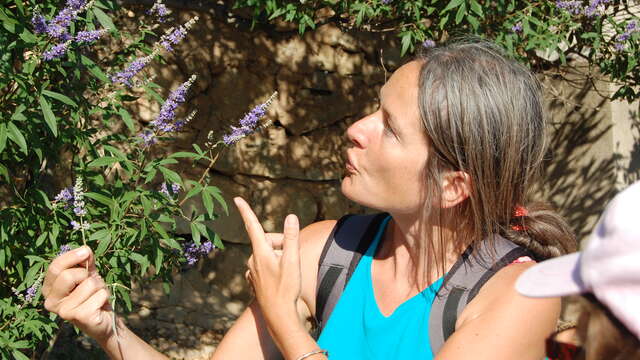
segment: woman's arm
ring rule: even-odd
[[[296,216],[290,214],[285,220],[282,242],[282,252],[274,251],[277,247],[269,241],[257,218],[247,203],[239,197],[234,200],[242,217],[253,248],[253,255],[249,260],[247,277],[253,286],[266,329],[286,360],[293,360],[304,354],[318,349],[318,345],[308,333],[304,326],[297,309],[300,300],[305,303],[308,316],[312,315],[315,308],[315,288],[319,255],[324,241],[317,241],[318,236],[309,236],[311,246],[306,246],[305,250],[301,250],[299,224]],[[329,232],[323,226],[309,227],[317,231],[317,235],[322,233],[325,241]],[[305,266],[302,266],[302,253],[306,253]],[[323,355],[316,354],[313,359],[327,358]]]
[[[535,299],[523,297],[515,291],[514,285],[519,275],[535,263],[512,264],[502,269],[486,283],[476,297],[465,309],[461,315],[456,326],[456,330],[446,342],[435,358],[440,360],[485,359],[497,360],[506,359],[540,360],[545,357],[545,339],[554,331],[560,310],[560,299]]]

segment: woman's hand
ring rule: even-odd
[[[92,252],[89,247],[84,246],[68,252],[54,259],[49,266],[44,282],[42,292],[45,298],[45,308],[49,311],[56,313],[63,319],[71,322],[89,336],[95,339],[100,343],[106,342],[112,334],[112,319],[111,308],[108,301],[110,295],[103,280],[97,273]]]
[[[247,278],[253,287],[255,294],[269,327],[273,332],[275,326],[285,323],[289,320],[299,322],[296,307],[301,291],[301,270],[299,250],[299,225],[297,217],[291,214],[285,220],[283,234],[266,234],[256,216],[248,204],[242,198],[235,198],[234,200],[242,217],[252,244],[253,254],[248,262]],[[282,239],[282,252],[277,251],[280,235]]]

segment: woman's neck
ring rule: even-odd
[[[394,276],[401,278],[412,277],[418,287],[423,288],[444,275],[444,271],[448,271],[464,250],[464,246],[456,246],[453,232],[448,229],[428,224],[426,219],[404,215],[398,216],[392,215],[392,219],[388,224],[375,258],[386,263],[393,270]]]

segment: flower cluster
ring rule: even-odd
[[[86,215],[85,203],[83,199],[84,197],[84,192],[82,188],[82,179],[78,177],[74,186],[62,189],[56,196],[54,200],[56,205],[62,204],[66,210],[72,207],[75,215],[81,218]],[[90,225],[82,222],[72,221],[70,224],[74,230],[87,230]]]
[[[73,21],[77,19],[79,13],[87,8],[92,4],[87,4],[85,0],[68,0],[64,8],[49,22],[39,13],[35,12],[32,18],[32,23],[36,32],[36,33],[43,34],[45,33],[52,38],[61,41],[70,41],[72,38],[68,31],[69,26]]]
[[[223,136],[223,144],[230,145],[249,135],[257,130],[259,120],[265,116],[267,110],[277,95],[275,91],[265,102],[255,107],[240,120],[239,127],[231,126],[231,132],[228,134]]]
[[[175,45],[182,40],[186,36],[187,32],[199,18],[196,16],[177,28],[178,29],[171,28],[160,38],[158,42],[154,44],[152,53],[146,56],[137,59],[130,63],[125,69],[110,76],[110,80],[114,83],[119,83],[131,87],[133,86],[132,79],[146,67],[160,52],[162,48],[171,51],[173,50],[172,45]]]
[[[49,61],[60,58],[66,54],[68,48],[71,41],[66,41],[66,42],[55,45],[49,50],[44,52],[42,56],[43,60],[48,61]]]
[[[435,40],[427,39],[422,42],[422,46],[425,48],[432,48],[436,46]]]
[[[577,15],[584,14],[585,16],[590,18],[604,13],[604,7],[612,0],[590,0],[588,5],[585,7],[582,1],[566,1],[556,0],[556,7],[565,10],[573,15]]]
[[[616,41],[614,46],[617,51],[623,51],[626,47],[626,43],[631,37],[635,33],[639,31],[636,21],[631,21],[625,26],[625,30],[622,34],[618,34],[615,39]]]
[[[131,79],[136,75],[160,52],[158,50],[154,50],[150,55],[136,59],[132,62],[122,71],[114,74],[110,76],[110,80],[114,83],[118,83],[126,85],[130,87],[132,86]]]
[[[71,227],[72,225],[73,230],[87,230],[90,228],[90,224],[86,223],[80,223],[74,220],[73,219],[70,223]]]
[[[20,293],[14,288],[12,288],[13,293],[24,303],[28,303],[32,301],[35,297],[42,283],[44,276],[44,272],[41,273],[34,283],[30,287],[26,289],[24,294]]]
[[[188,265],[192,266],[198,261],[201,256],[205,256],[212,251],[215,246],[209,241],[207,241],[198,246],[193,242],[187,243],[184,247],[184,254],[187,261]]]
[[[68,0],[65,7],[49,22],[46,18],[36,11],[33,16],[31,21],[35,32],[39,34],[46,34],[52,39],[60,42],[54,45],[50,49],[43,53],[42,57],[44,61],[49,61],[63,57],[66,53],[71,43],[84,44],[92,42],[97,40],[105,34],[106,30],[81,31],[74,37],[69,32],[70,24],[77,19],[79,13],[85,10],[91,6],[94,1],[87,2],[84,0]]]
[[[76,34],[75,38],[75,42],[80,44],[84,43],[88,43],[96,41],[100,38],[105,34],[106,34],[107,30],[102,29],[102,30],[85,31],[81,31]]]
[[[165,181],[161,185],[159,192],[166,196],[170,198],[174,197],[171,195],[174,195],[178,193],[181,188],[181,186],[180,185],[176,183],[172,183],[171,186],[171,193],[169,190]]]
[[[155,15],[158,19],[159,22],[165,22],[167,17],[172,13],[167,9],[167,8],[162,1],[163,0],[157,0],[154,4],[146,13],[149,15]]]
[[[161,46],[170,52],[173,51],[173,46],[176,45],[185,38],[188,32],[195,23],[199,18],[196,16],[188,21],[184,24],[176,28],[171,29],[161,38],[159,42]]]
[[[77,177],[76,182],[73,189],[74,193],[73,210],[76,216],[82,217],[86,215],[85,203],[83,199],[84,198],[83,183],[81,177]]]
[[[186,101],[186,95],[189,89],[196,80],[196,75],[192,75],[188,80],[180,85],[177,89],[170,93],[170,94],[162,106],[158,115],[150,124],[155,132],[171,132],[176,131],[176,124],[172,123],[176,115],[175,112],[178,106]],[[178,126],[185,126],[183,124]]]
[[[515,33],[521,33],[523,30],[522,22],[518,22],[512,26],[511,30]]]
[[[61,246],[58,253],[57,252],[57,256],[59,256],[71,250],[71,249],[70,245],[65,244]]]

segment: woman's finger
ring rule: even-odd
[[[95,272],[95,263],[93,259],[92,253],[90,248],[86,246],[82,246],[61,255],[54,259],[49,266],[47,272],[43,285],[42,292],[45,297],[49,295],[53,285],[60,274],[67,269],[83,265],[89,260],[89,270],[91,273]]]
[[[111,314],[101,310],[108,306],[110,294],[106,288],[102,288],[93,294],[75,310],[75,319],[82,321],[86,325],[93,327],[98,327],[105,321],[111,321]]]
[[[283,234],[283,258],[286,262],[293,263],[299,263],[299,222],[297,216],[292,213],[285,218]]]
[[[247,202],[243,199],[235,196],[234,201],[239,211],[252,244],[253,251],[257,254],[265,253],[266,251],[271,250],[269,245],[267,244],[264,231],[258,219]]]
[[[100,277],[96,276],[90,276],[79,284],[63,301],[60,306],[60,314],[62,317],[62,313],[78,307],[86,301],[97,292],[101,290],[106,288],[104,281]]]
[[[67,296],[82,282],[89,277],[87,270],[79,267],[73,267],[75,268],[66,269],[57,276],[55,282],[50,287],[49,293],[46,295],[45,306],[46,309],[53,312],[57,312],[59,308],[61,301]]]

